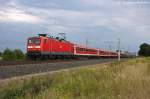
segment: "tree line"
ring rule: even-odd
[[[25,59],[25,55],[20,49],[16,49],[12,50],[8,48],[7,48],[2,52],[0,52],[0,57],[3,58],[1,59],[5,61],[16,60],[24,60]]]

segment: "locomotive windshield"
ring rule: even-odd
[[[38,38],[30,38],[28,42],[30,44],[34,44],[39,45],[40,43],[40,39]]]

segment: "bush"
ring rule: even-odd
[[[23,52],[19,49],[15,49],[14,52],[16,59],[17,60],[21,60],[25,58],[23,57],[25,57]]]
[[[140,45],[140,49],[138,53],[140,56],[150,56],[150,45],[146,43],[144,43]]]
[[[19,49],[12,50],[7,48],[6,48],[3,53],[2,56],[3,60],[7,61],[10,60],[23,60],[25,56],[23,52]]]
[[[0,58],[2,56],[2,52],[0,52]]]
[[[15,53],[11,50],[7,48],[8,49],[5,49],[2,55],[3,60],[7,60],[5,61],[11,60],[15,60],[16,58]]]

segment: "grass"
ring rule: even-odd
[[[124,62],[118,63],[118,62],[106,64],[95,65],[78,69],[61,72],[54,73],[52,74],[48,74],[21,79],[13,80],[5,82],[1,82],[0,87],[0,99],[149,99],[150,95],[150,58],[137,58],[139,59],[134,59]]]

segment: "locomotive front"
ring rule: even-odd
[[[27,53],[29,57],[32,57],[39,56],[41,52],[41,42],[40,37],[30,37],[32,38],[28,38],[27,47]]]

